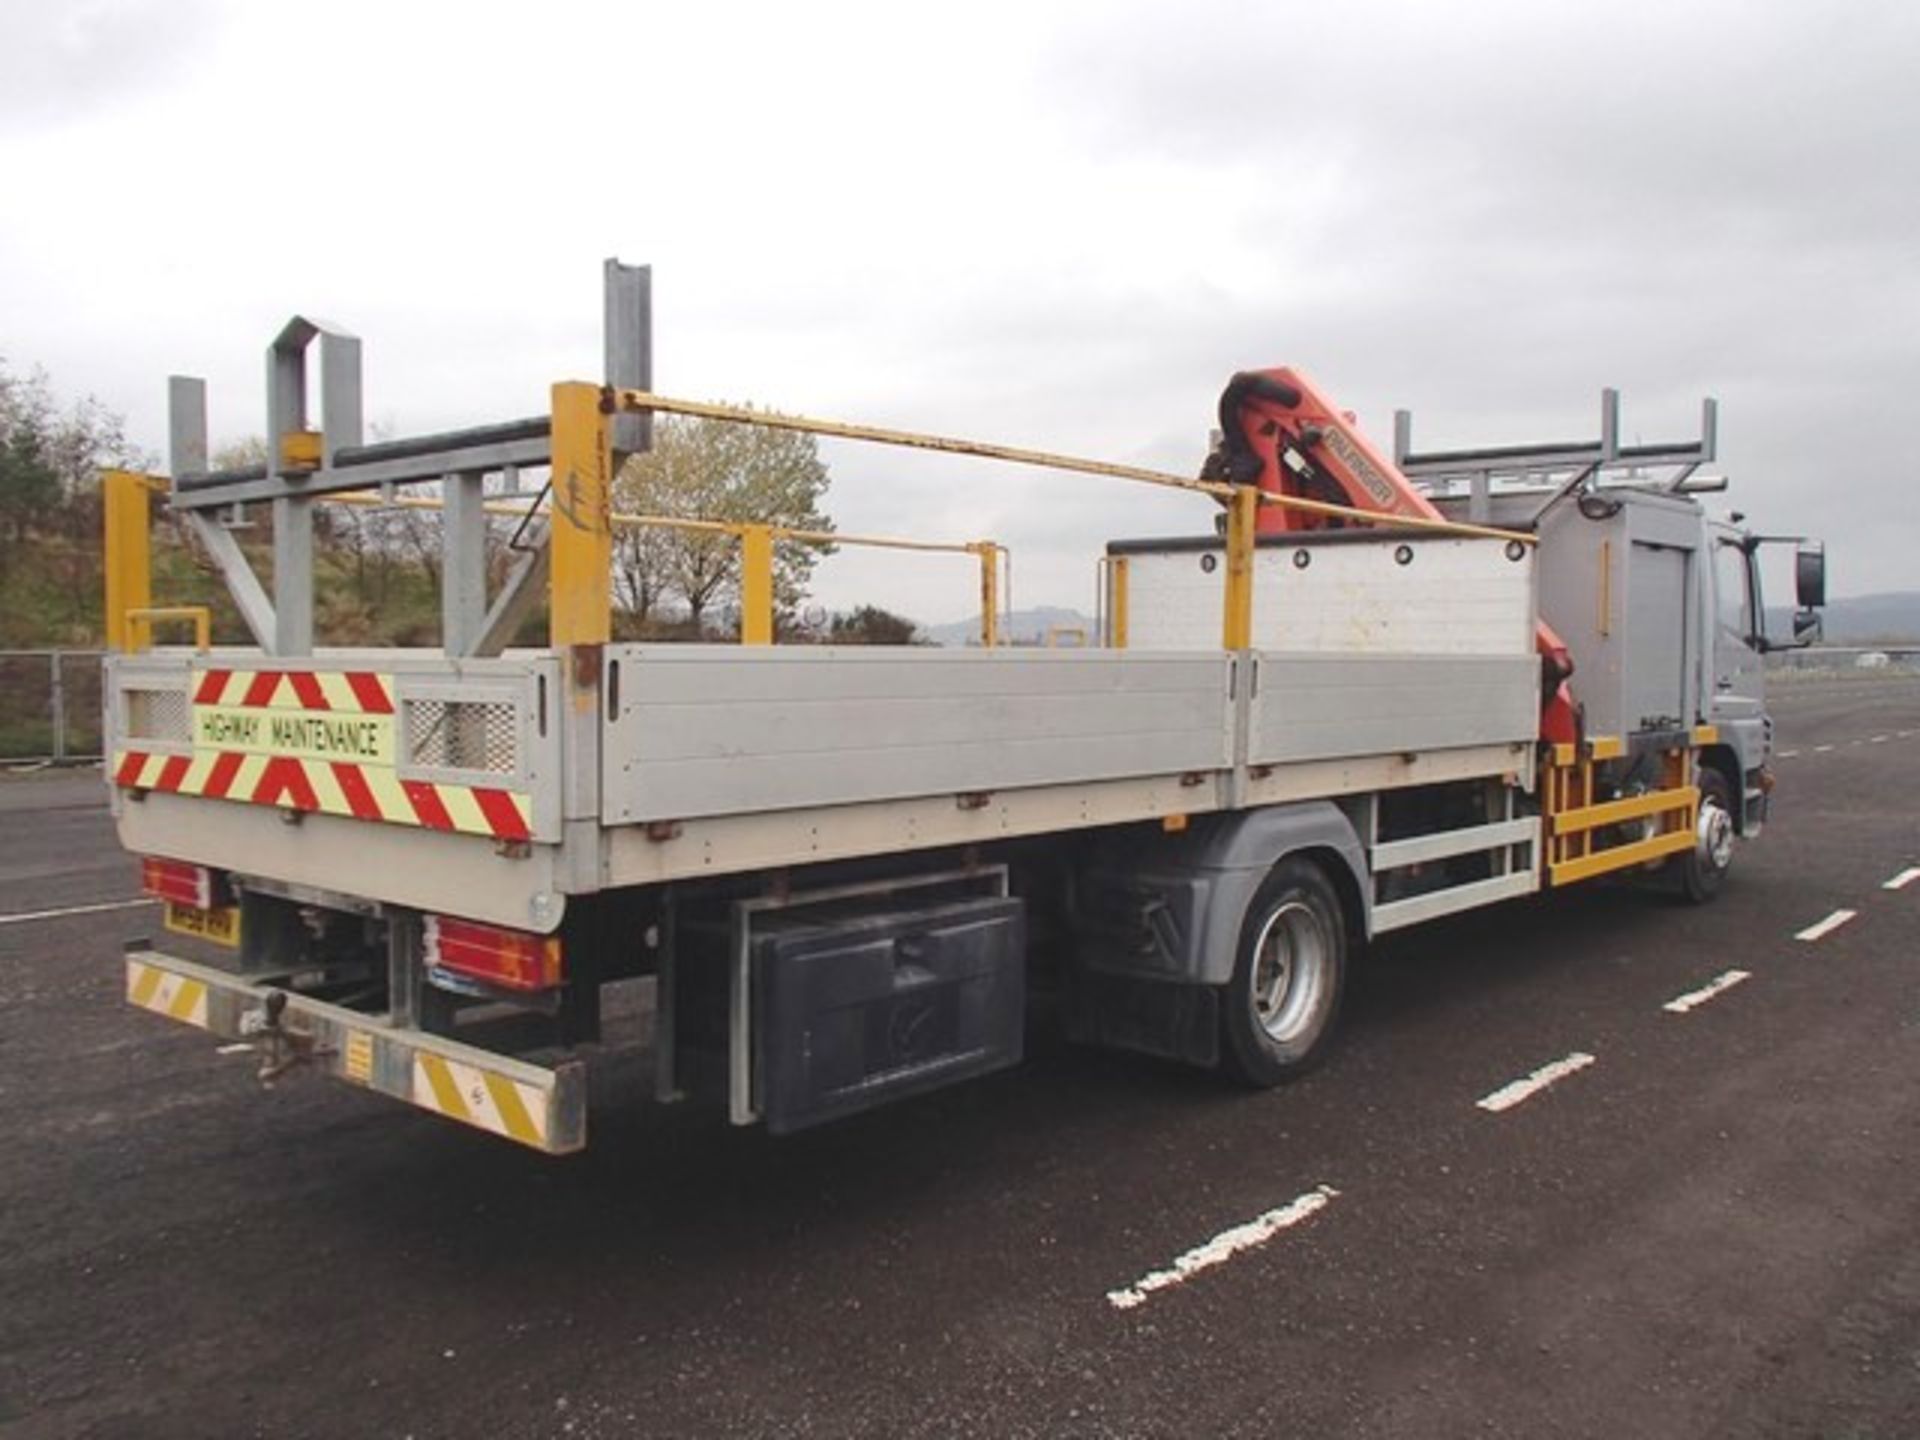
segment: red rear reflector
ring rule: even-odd
[[[171,903],[202,910],[212,909],[215,902],[215,874],[206,867],[189,863],[152,857],[142,857],[142,888],[146,893]]]
[[[558,986],[563,980],[562,945],[557,937],[532,934],[447,917],[428,915],[425,920],[424,947],[426,964],[461,976],[516,990],[535,991]]]

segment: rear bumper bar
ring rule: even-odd
[[[584,1148],[586,1132],[585,1065],[575,1060],[549,1069],[418,1031],[392,1029],[374,1017],[141,947],[125,955],[128,1003],[230,1040],[268,1040],[327,1074],[550,1154],[572,1153]],[[277,994],[286,996],[276,1026],[269,1023],[269,999]]]

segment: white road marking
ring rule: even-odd
[[[1814,746],[1815,753],[1826,753],[1831,752],[1835,747],[1831,744],[1823,744]]]
[[[1902,871],[1883,883],[1882,888],[1891,891],[1900,890],[1920,877],[1920,867],[1910,867]]]
[[[1506,1085],[1479,1100],[1478,1107],[1491,1113],[1502,1112],[1517,1105],[1561,1079],[1595,1063],[1595,1056],[1582,1052],[1574,1052],[1566,1057],[1535,1070],[1529,1075]]]
[[[141,897],[136,899],[88,904],[55,909],[0,915],[0,925],[7,925],[54,919],[68,916],[106,912],[157,903],[150,897]]]
[[[1783,750],[1777,753],[1776,758],[1783,760],[1793,758],[1798,758],[1800,752],[1797,750]]]
[[[256,1048],[252,1043],[242,1041],[216,1047],[216,1053],[220,1055],[228,1055],[252,1052]]]
[[[1886,734],[1880,734],[1871,737],[1869,743],[1878,744],[1885,743],[1889,740],[1890,736]]]
[[[1718,995],[1752,977],[1749,971],[1733,969],[1722,974],[1701,988],[1677,997],[1665,1003],[1663,1007],[1665,1011],[1677,1014],[1684,1014],[1706,1003]]]
[[[1324,1184],[1281,1207],[1269,1211],[1244,1224],[1229,1229],[1176,1258],[1169,1268],[1150,1272],[1130,1286],[1107,1293],[1106,1299],[1114,1309],[1127,1310],[1143,1304],[1153,1293],[1185,1282],[1201,1271],[1220,1265],[1237,1253],[1263,1245],[1279,1233],[1303,1222],[1325,1208],[1341,1192]]]
[[[1856,917],[1857,912],[1850,909],[1839,909],[1813,925],[1797,933],[1795,939],[1805,942],[1818,941],[1847,923]]]

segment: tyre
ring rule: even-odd
[[[1702,765],[1697,777],[1700,800],[1694,847],[1679,858],[1678,871],[1681,893],[1689,903],[1706,904],[1718,895],[1731,868],[1735,843],[1735,831],[1730,788],[1720,770]]]
[[[1282,860],[1258,889],[1243,922],[1236,967],[1221,1006],[1221,1068],[1240,1081],[1256,1087],[1271,1087],[1302,1074],[1323,1058],[1332,1036],[1345,982],[1347,939],[1343,909],[1323,868],[1308,859]]]

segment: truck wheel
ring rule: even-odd
[[[1268,1088],[1305,1072],[1321,1059],[1332,1034],[1345,978],[1346,940],[1343,913],[1331,884],[1320,866],[1303,858],[1280,862],[1257,891],[1243,923],[1237,963],[1222,1006],[1223,1042],[1221,1049],[1223,1069],[1249,1085]]]
[[[1679,871],[1682,895],[1691,903],[1703,905],[1717,896],[1731,867],[1735,842],[1735,831],[1730,792],[1726,780],[1717,769],[1702,767],[1697,777],[1700,799],[1694,846],[1681,857]]]

